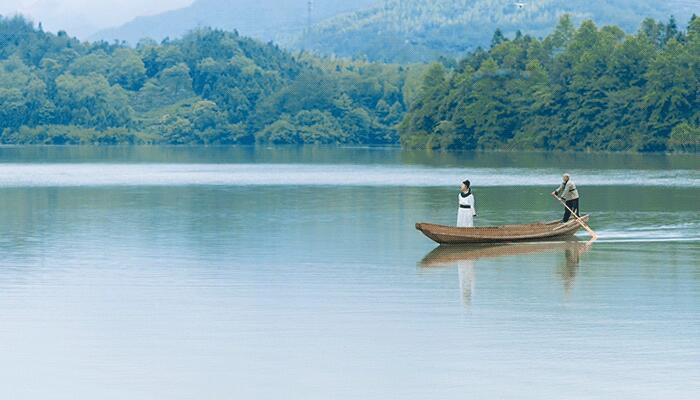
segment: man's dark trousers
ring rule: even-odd
[[[580,216],[579,207],[579,198],[567,201],[566,202],[567,207],[565,210],[563,218],[563,222],[567,222],[570,219],[571,213],[569,209],[573,210],[577,216]]]

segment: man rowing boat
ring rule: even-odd
[[[578,216],[580,216],[579,205],[579,194],[576,187],[569,174],[565,173],[563,176],[563,180],[558,189],[551,193],[564,201],[566,205],[562,222],[567,222],[569,219],[572,211]]]

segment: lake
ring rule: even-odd
[[[700,156],[500,153],[428,153],[391,149],[300,147],[259,148],[217,147],[0,147],[0,399],[546,399],[697,399],[700,389]],[[417,221],[455,224],[458,184],[467,177],[472,181],[478,211],[477,226],[559,219],[562,207],[548,195],[569,171],[581,192],[581,205],[601,239],[588,245],[583,231],[578,241],[471,248],[439,248],[413,228]]]

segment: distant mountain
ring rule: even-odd
[[[90,40],[124,40],[133,44],[140,39],[147,37],[158,40],[168,37],[173,38],[179,37],[191,30],[200,27],[213,27],[232,31],[237,30],[240,34],[266,40],[282,40],[300,34],[307,26],[309,22],[315,23],[342,13],[360,10],[375,4],[381,0],[317,0],[311,1],[311,11],[309,15],[309,0],[197,0],[187,7],[151,16],[139,17],[121,26],[101,31],[91,36]]]
[[[570,14],[576,23],[588,18],[600,25],[616,25],[628,32],[635,32],[643,19],[649,17],[665,21],[672,15],[676,17],[679,25],[685,25],[694,11],[700,14],[700,2],[685,0],[660,1],[656,0],[386,0],[371,8],[332,18],[318,24],[312,29],[303,33],[293,45],[325,54],[366,58],[370,60],[407,62],[431,60],[440,55],[460,55],[479,46],[489,46],[494,31],[499,27],[505,35],[514,35],[518,30],[537,37],[546,35],[556,24],[562,14]]]

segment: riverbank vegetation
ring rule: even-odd
[[[674,20],[663,24],[647,19],[636,34],[630,35],[615,27],[598,27],[588,20],[576,28],[570,18],[564,17],[554,32],[543,39],[517,34],[509,39],[498,30],[489,49],[478,49],[459,61],[446,58],[435,64],[400,65],[317,57],[304,52],[292,54],[271,43],[264,44],[228,31],[199,29],[178,40],[142,41],[134,48],[121,43],[81,42],[63,32],[52,34],[19,17],[0,19],[0,143],[10,144],[363,144],[382,145],[399,143],[410,148],[451,149],[514,149],[660,152],[665,151],[697,152],[700,140],[700,18],[693,18],[686,32],[679,29]]]
[[[628,35],[616,27],[598,27],[588,20],[576,28],[568,17],[564,17],[554,32],[542,40],[519,34],[509,40],[497,31],[489,49],[473,52],[451,70],[438,63],[431,66],[424,78],[420,95],[413,104],[399,128],[402,142],[406,147],[450,149],[524,149],[658,152],[665,151],[697,151],[700,146],[700,18],[693,17],[686,32],[679,31],[673,18],[667,25],[646,19],[636,35]]]
[[[417,87],[423,66],[405,67],[396,65],[336,60],[286,52],[271,43],[266,44],[229,32],[207,29],[197,30],[178,40],[161,42],[143,41],[134,48],[119,43],[81,42],[63,32],[48,33],[19,17],[0,20],[0,140],[4,143],[46,144],[89,143],[247,144],[258,143],[333,143],[393,144],[399,142],[395,126],[405,114],[412,85]]]

